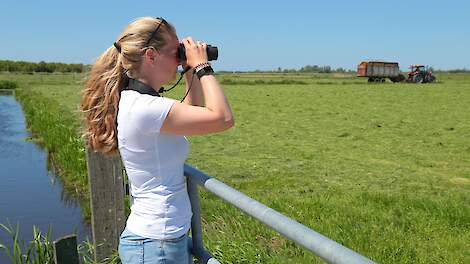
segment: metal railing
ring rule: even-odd
[[[196,257],[200,263],[216,264],[220,262],[212,256],[204,247],[201,224],[198,185],[258,220],[287,238],[297,243],[329,263],[374,263],[369,259],[345,247],[264,205],[227,185],[186,164],[184,165],[184,173],[187,179],[188,192],[193,212],[191,223],[191,238],[188,242],[192,255]],[[98,262],[106,259],[117,249],[120,235],[125,226],[126,217],[124,207],[124,198],[126,194],[121,159],[119,155],[108,157],[87,148],[86,155],[90,193],[91,217],[94,251],[94,259]]]
[[[271,228],[275,230],[285,237],[297,243],[329,263],[341,264],[364,263],[375,263],[369,259],[314,231],[299,223],[264,205],[240,192],[221,182],[186,164],[185,163],[184,173],[187,178],[188,188],[188,192],[193,212],[191,225],[192,239],[192,254],[203,263],[220,263],[217,259],[213,258],[205,249],[202,239],[202,235],[199,200],[197,185],[204,187],[205,189],[251,216]]]

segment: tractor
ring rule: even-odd
[[[432,72],[427,66],[421,65],[411,65],[410,68],[410,72],[408,73],[407,82],[416,83],[431,83],[435,81],[436,79]]]

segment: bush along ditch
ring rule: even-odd
[[[14,89],[18,88],[18,84],[16,82],[5,80],[0,80],[0,89],[12,90],[16,90]]]
[[[16,97],[22,106],[29,129],[37,143],[43,147],[48,152],[50,160],[55,170],[63,183],[63,187],[70,196],[77,199],[80,203],[85,221],[89,223],[91,214],[90,210],[85,148],[79,133],[79,123],[69,111],[52,99],[48,98],[41,94],[30,89],[17,89],[16,93]]]

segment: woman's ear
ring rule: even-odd
[[[144,56],[144,60],[148,62],[153,63],[156,61],[157,61],[158,54],[154,48],[149,48],[145,50]]]

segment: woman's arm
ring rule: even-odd
[[[197,97],[198,92],[202,91],[205,106],[194,106],[190,104],[175,102],[168,113],[162,126],[160,132],[166,134],[187,135],[201,135],[219,132],[226,130],[234,125],[234,120],[229,103],[219,83],[213,75],[203,75],[199,81],[200,87],[200,91],[195,91],[196,96],[187,102],[201,103]],[[188,66],[194,68],[199,64],[207,62],[206,44],[198,45],[191,38],[187,38],[182,41],[186,48],[187,62]]]
[[[194,75],[192,70],[189,70],[185,75],[186,81],[186,85],[185,83],[186,89],[186,94],[190,88],[190,90],[188,94],[183,102],[190,105],[197,106],[204,106],[204,99],[203,97],[201,84],[199,79]]]

